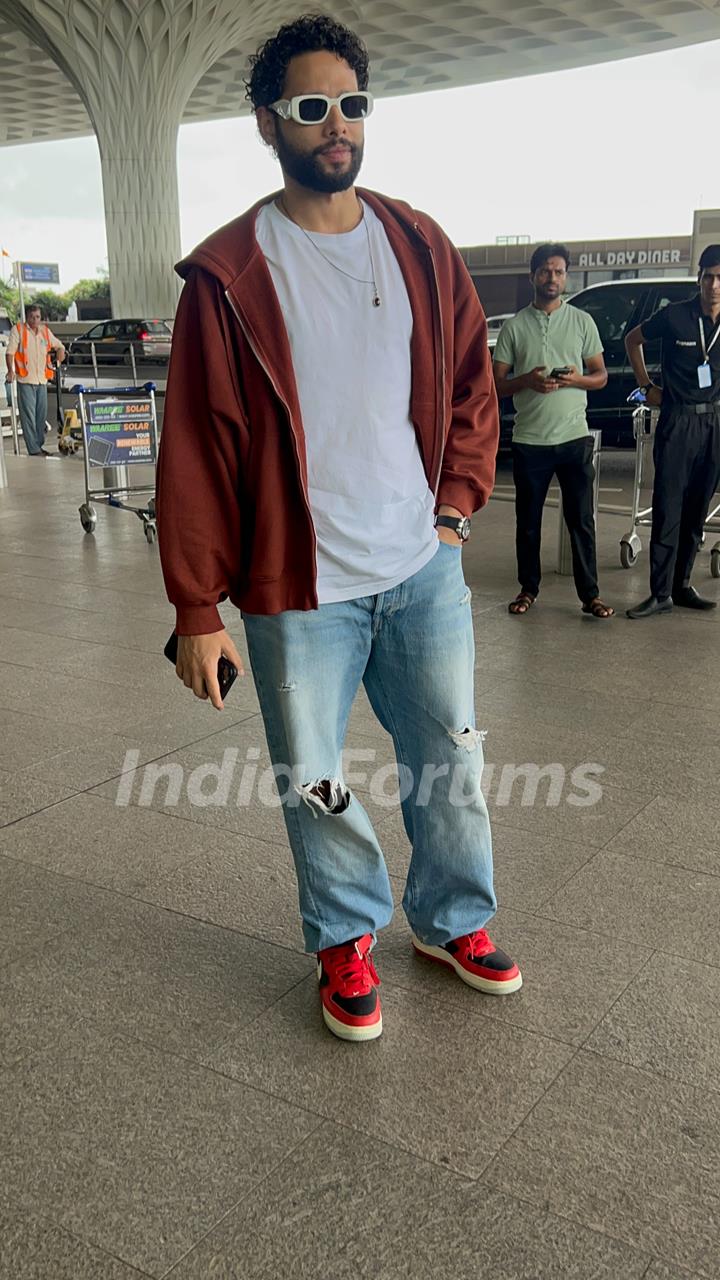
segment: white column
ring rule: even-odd
[[[150,127],[143,127],[144,120],[130,121],[125,117],[121,135],[102,126],[98,133],[101,158],[112,307],[113,315],[151,318],[173,318],[181,284],[172,267],[181,255],[176,153],[177,125],[166,122],[159,128],[156,118]]]
[[[52,56],[75,86],[86,107],[97,135],[101,157],[113,315],[172,317],[180,288],[172,266],[181,253],[176,160],[177,133],[186,102],[203,74],[224,54],[246,41],[256,42],[257,25],[283,4],[264,2],[262,14],[243,0],[85,0],[12,0],[11,19]],[[243,85],[238,85],[238,107],[244,95]],[[0,0],[0,11],[9,7]]]

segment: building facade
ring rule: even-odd
[[[691,259],[693,237],[689,235],[672,237],[592,240],[566,242],[571,258],[567,293],[573,294],[590,285],[610,280],[641,277],[680,277],[693,275],[696,269]],[[460,251],[469,269],[488,316],[514,313],[531,301],[532,291],[529,280],[529,262],[536,242],[497,244],[464,248]]]

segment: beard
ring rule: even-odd
[[[536,292],[539,298],[543,300],[548,301],[557,297],[561,296],[564,291],[564,287],[555,285],[536,285]]]
[[[309,153],[298,150],[291,146],[284,137],[280,128],[276,134],[276,148],[279,161],[284,173],[305,188],[318,193],[330,194],[345,191],[353,186],[362,165],[364,146],[346,142],[340,145],[346,146],[350,157],[349,165],[335,172],[322,166],[322,154],[334,144],[327,144]]]

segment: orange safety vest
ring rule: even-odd
[[[21,343],[15,353],[14,360],[16,374],[18,378],[23,379],[29,377],[28,361],[27,357],[29,325],[19,322],[18,327]],[[47,345],[45,372],[45,377],[48,382],[54,378],[54,367],[51,361],[50,330],[46,324],[44,328]]]

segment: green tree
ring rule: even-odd
[[[26,298],[25,302],[26,312],[29,305],[37,305],[41,307],[43,318],[49,321],[65,321],[69,304],[68,296],[49,290],[44,290],[33,294],[30,298]]]
[[[68,292],[65,296],[67,300],[68,306],[74,301],[110,297],[110,290],[108,276],[98,278],[88,278],[78,281]]]
[[[19,297],[17,289],[6,283],[0,280],[0,309],[6,310],[11,320],[15,322],[19,315]]]

